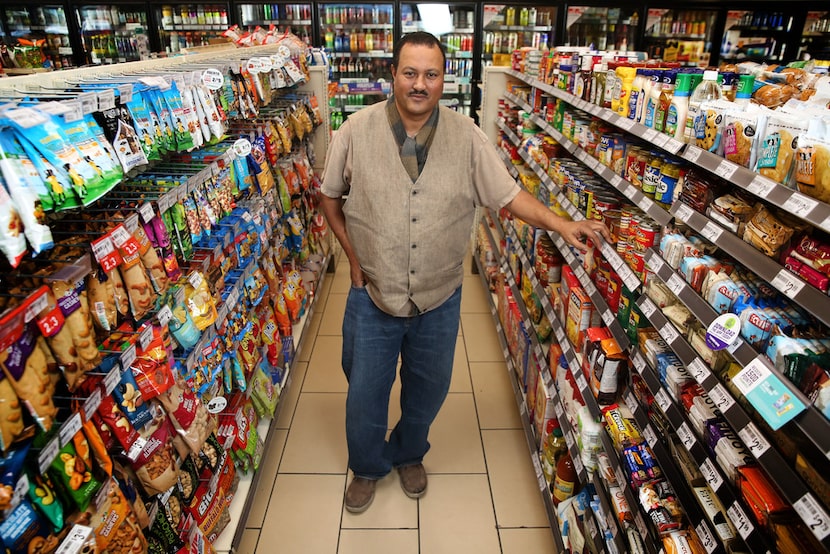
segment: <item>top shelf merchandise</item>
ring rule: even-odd
[[[119,63],[148,59],[150,54],[147,14],[141,4],[135,4],[131,7],[127,5],[118,6],[84,5],[76,9],[76,16],[82,35],[83,45],[87,62],[93,65]]]
[[[717,14],[716,10],[684,10],[649,8],[647,14],[643,48],[647,51],[650,58],[659,58],[666,62],[679,62],[685,65],[706,67],[709,63],[712,45],[712,40]]]
[[[581,187],[596,197],[619,199],[660,221],[653,249],[663,252],[675,225],[692,229],[691,240],[709,254],[718,245],[730,266],[707,270],[733,281],[743,275],[767,287],[763,294],[772,299],[781,290],[777,303],[806,317],[797,326],[823,340],[826,336],[830,301],[820,283],[807,284],[792,273],[801,267],[783,257],[771,259],[742,240],[747,235],[707,204],[718,207],[724,194],[717,192],[702,204],[697,201],[697,182],[712,188],[724,177],[757,198],[730,191],[750,204],[761,199],[816,225],[812,240],[819,239],[827,228],[827,204],[769,180],[697,146],[687,145],[612,109],[595,104],[571,93],[575,75],[563,74],[561,66],[552,84],[508,69],[504,98],[518,109],[514,120],[522,125],[508,156],[528,164],[530,176],[518,171],[526,187],[535,177],[540,193],[550,190],[550,206],[572,217],[591,217],[592,204]],[[680,265],[696,260],[696,254],[669,261],[646,250],[641,263],[635,250],[623,256],[624,262],[614,261],[620,244],[597,248],[604,262],[587,255],[577,266],[585,265],[585,278],[608,262],[625,295],[636,304],[641,327],[654,327],[653,333],[690,373],[691,377],[716,404],[731,429],[746,443],[752,464],[776,479],[783,508],[798,516],[801,528],[796,535],[807,533],[827,550],[830,527],[823,524],[828,502],[826,484],[819,474],[829,455],[827,406],[821,398],[823,370],[818,370],[818,379],[794,373],[791,354],[776,354],[766,339],[747,333],[749,324],[745,317],[742,337],[714,357],[703,341],[716,316],[731,310],[736,313],[757,301],[743,297],[744,307],[722,306]],[[664,201],[647,190],[643,178],[631,173],[631,165],[614,163],[608,140],[640,147],[661,158],[660,175],[666,175],[666,163],[689,167],[684,184]],[[762,520],[747,512],[745,482],[728,474],[718,477],[708,468],[704,475],[713,492],[721,499],[740,536],[753,551],[765,551],[770,545]],[[692,445],[706,437],[691,439],[685,417],[672,412],[667,425],[689,449],[697,464],[706,462],[708,454]],[[632,353],[644,347],[645,331],[631,326],[627,315],[620,322],[628,333],[610,330],[621,345],[632,342]],[[677,391],[661,375],[646,380],[661,412],[670,407],[662,396]],[[789,400],[784,411],[770,412],[771,401],[760,398],[760,390],[775,391]],[[607,314],[597,303],[604,324],[615,327],[613,315],[629,311],[609,301]],[[785,323],[771,326],[778,345],[793,339]],[[586,290],[604,292],[604,284],[579,279]],[[674,464],[664,449],[654,447],[660,462]],[[494,116],[493,103],[485,94],[484,112]],[[632,356],[637,374],[652,375]],[[629,283],[622,275],[629,267],[638,278]],[[602,215],[614,231],[617,227],[610,211]],[[795,254],[804,248],[800,238],[794,242]],[[781,541],[783,530],[775,530],[772,537]],[[711,528],[697,533],[715,537]],[[749,383],[765,383],[756,390]],[[661,243],[659,227],[666,229]],[[815,355],[823,356],[820,345]]]
[[[158,33],[161,49],[168,53],[176,53],[192,47],[228,42],[223,33],[228,27],[229,19],[229,4],[224,4],[181,4],[159,5],[154,6],[155,20],[160,22]]]
[[[312,4],[259,3],[236,4],[239,25],[251,31],[257,26],[266,28],[273,24],[281,31],[289,31],[299,36],[305,42],[311,46],[313,31],[312,13],[313,9]]]
[[[303,71],[299,44],[284,57],[276,47],[235,49],[120,66],[117,75],[98,67],[59,74],[67,80],[48,83],[69,93],[57,103],[33,102],[3,109],[0,129],[3,221],[16,221],[19,234],[3,233],[0,248],[12,265],[4,270],[0,331],[3,352],[17,354],[2,357],[0,446],[6,470],[1,486],[7,514],[0,526],[0,539],[11,551],[28,551],[34,545],[77,541],[96,551],[175,551],[209,541],[219,553],[238,549],[244,521],[281,392],[290,384],[291,369],[329,254],[316,204],[315,152],[324,156],[327,133],[316,131],[326,120],[324,70]],[[26,85],[37,99],[34,79],[7,79],[5,93]],[[27,242],[36,257],[22,260]],[[112,537],[130,537],[124,550]]]
[[[6,20],[0,23],[0,40],[8,50],[0,59],[0,64],[12,74],[35,70],[70,68],[76,66],[73,51],[72,40],[65,9],[63,5],[41,6],[28,6],[24,4],[4,6]]]

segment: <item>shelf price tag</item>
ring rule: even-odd
[[[615,317],[613,313],[609,310],[602,311],[602,319],[605,324],[605,325],[610,327],[615,320]]]
[[[643,132],[642,137],[643,139],[650,142],[654,142],[657,137],[659,133],[655,130],[650,128]]]
[[[625,284],[631,291],[635,291],[641,285],[639,278],[631,271],[625,266],[620,269],[625,269],[625,271],[620,271],[623,275],[622,277]]]
[[[588,392],[588,385],[586,380],[584,376],[581,371],[582,370],[577,369],[577,374],[575,377],[575,382],[577,386],[583,394]]]
[[[710,221],[708,221],[700,231],[703,236],[711,242],[714,243],[719,239],[723,232],[722,228],[716,224]]]
[[[45,474],[51,463],[57,456],[60,449],[59,441],[59,437],[57,434],[48,442],[40,452],[38,456],[38,466],[41,474]]]
[[[589,281],[584,284],[584,289],[586,293],[590,296],[593,296],[597,291],[596,287],[592,281]]]
[[[719,472],[710,458],[706,458],[700,466],[701,473],[714,492],[717,492],[723,484],[723,480]]]
[[[685,421],[677,430],[677,434],[683,444],[687,450],[691,450],[697,440],[695,436]]]
[[[747,187],[748,191],[762,198],[766,199],[775,188],[779,186],[778,184],[770,179],[760,175],[756,175],[752,180]]]
[[[687,365],[687,368],[695,380],[699,383],[703,383],[711,374],[711,372],[701,358],[697,357]]]
[[[753,422],[749,422],[742,430],[738,431],[738,435],[756,459],[760,458],[770,447],[770,443],[763,437]]]
[[[652,141],[659,147],[664,148],[668,141],[669,141],[670,137],[664,134],[658,134],[658,136]]]
[[[675,218],[685,223],[688,223],[693,214],[693,209],[685,204],[679,204],[675,212]]]
[[[664,148],[671,153],[675,154],[683,147],[684,143],[679,141],[674,138],[669,138],[666,143]]]
[[[531,459],[536,475],[540,491],[543,491],[547,489],[547,484],[544,478],[544,474],[538,457],[535,453],[531,454]]]
[[[574,440],[571,433],[566,433],[565,436],[566,443],[569,450],[573,448],[574,444]]]
[[[644,357],[641,353],[637,352],[632,361],[634,366],[638,373],[642,374],[646,367],[647,363]]]
[[[805,285],[804,281],[798,278],[786,269],[781,269],[770,283],[776,288],[787,296],[792,299],[802,290]]]
[[[573,459],[574,468],[576,471],[578,475],[582,475],[585,471],[583,463],[581,459],[581,456],[577,456],[571,459]]]
[[[661,388],[654,396],[654,398],[661,410],[665,413],[668,411],[671,405],[671,401],[668,395],[665,390]],[[680,432],[677,433],[680,434]]]
[[[715,173],[724,179],[729,180],[734,174],[737,170],[739,166],[728,160],[724,159],[720,163],[715,170]]]
[[[60,444],[63,446],[72,441],[75,434],[82,428],[83,422],[80,412],[75,412],[71,417],[62,424],[59,430]]]
[[[726,510],[729,516],[742,538],[745,540],[754,529],[754,527],[745,513],[739,504],[737,500]]]
[[[121,366],[124,371],[129,370],[136,359],[136,348],[135,344],[132,344],[121,354],[120,361]]]
[[[625,197],[629,199],[633,197],[637,190],[636,187],[630,184],[628,184],[623,187],[622,192]]]
[[[791,394],[782,394],[782,390],[786,393],[790,391],[786,384],[782,382],[780,378],[772,372],[763,360],[763,357],[759,355],[734,376],[733,381],[735,385],[771,427],[776,430],[802,412],[806,407],[795,395]]]
[[[654,446],[659,442],[651,424],[647,424],[643,431],[643,435],[646,440],[650,446]]]
[[[555,406],[555,412],[557,416],[558,420],[562,418],[564,414],[564,411],[561,402],[557,402]]]
[[[641,303],[640,308],[643,314],[649,319],[653,316],[657,309],[656,305],[649,298],[645,298]]]
[[[111,394],[114,389],[120,383],[121,377],[121,370],[117,366],[113,366],[103,379],[104,389],[107,395]]]
[[[662,270],[664,266],[664,262],[660,256],[656,254],[652,254],[647,261],[648,267],[655,273],[659,274]]]
[[[801,193],[797,192],[793,192],[790,197],[786,200],[782,206],[782,208],[801,218],[806,218],[819,203],[815,200]]]
[[[644,196],[637,202],[638,207],[642,210],[646,212],[648,212],[651,206],[652,206],[652,202],[648,197]]]
[[[614,174],[610,181],[612,185],[613,186],[618,189],[622,186],[623,182],[624,181],[620,175],[618,175]]]
[[[626,130],[629,130],[633,128],[635,124],[635,121],[630,119],[624,118],[619,118],[619,120],[615,123],[617,126],[622,128]]]
[[[817,538],[822,542],[830,533],[830,519],[827,514],[811,493],[808,492],[792,505],[795,510]]]
[[[679,296],[681,292],[686,288],[686,284],[682,277],[678,273],[673,273],[669,279],[666,282],[667,287],[676,295]]]
[[[100,405],[102,400],[102,394],[100,388],[96,388],[84,402],[83,409],[86,421],[89,421]]]
[[[683,155],[686,160],[692,163],[697,163],[701,155],[702,151],[701,149],[693,145],[689,145]]]
[[[705,522],[701,521],[699,525],[695,529],[701,542],[708,554],[712,554],[717,549],[718,545]]]
[[[722,384],[718,383],[709,392],[709,396],[712,400],[717,408],[723,413],[727,411],[735,404],[735,400],[728,391],[726,391]]]
[[[633,393],[630,391],[625,395],[624,400],[627,406],[633,415],[637,411],[638,403]]]

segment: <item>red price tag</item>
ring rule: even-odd
[[[62,327],[64,323],[64,317],[59,307],[55,307],[50,313],[36,321],[44,337],[50,337],[56,334]]]
[[[118,267],[122,262],[121,256],[115,248],[110,235],[106,235],[91,243],[93,254],[104,271],[108,273]]]

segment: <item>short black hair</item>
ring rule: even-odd
[[[433,47],[438,47],[442,55],[443,62],[442,71],[446,63],[446,51],[440,40],[430,33],[423,31],[418,31],[402,35],[400,39],[394,44],[392,65],[397,69],[399,64],[400,54],[401,50],[404,45],[409,44]]]

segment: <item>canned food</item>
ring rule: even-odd
[[[656,151],[651,151],[649,154],[649,162],[645,169],[642,182],[642,190],[643,194],[653,199],[656,191],[660,180],[661,170],[664,160],[662,154]]]
[[[673,202],[674,193],[681,175],[681,163],[671,160],[666,160],[661,168],[661,174],[654,197],[655,201],[665,206],[669,205]]]
[[[646,151],[634,145],[628,147],[625,163],[625,171],[624,178],[638,188],[642,188],[643,175],[649,160]]]

